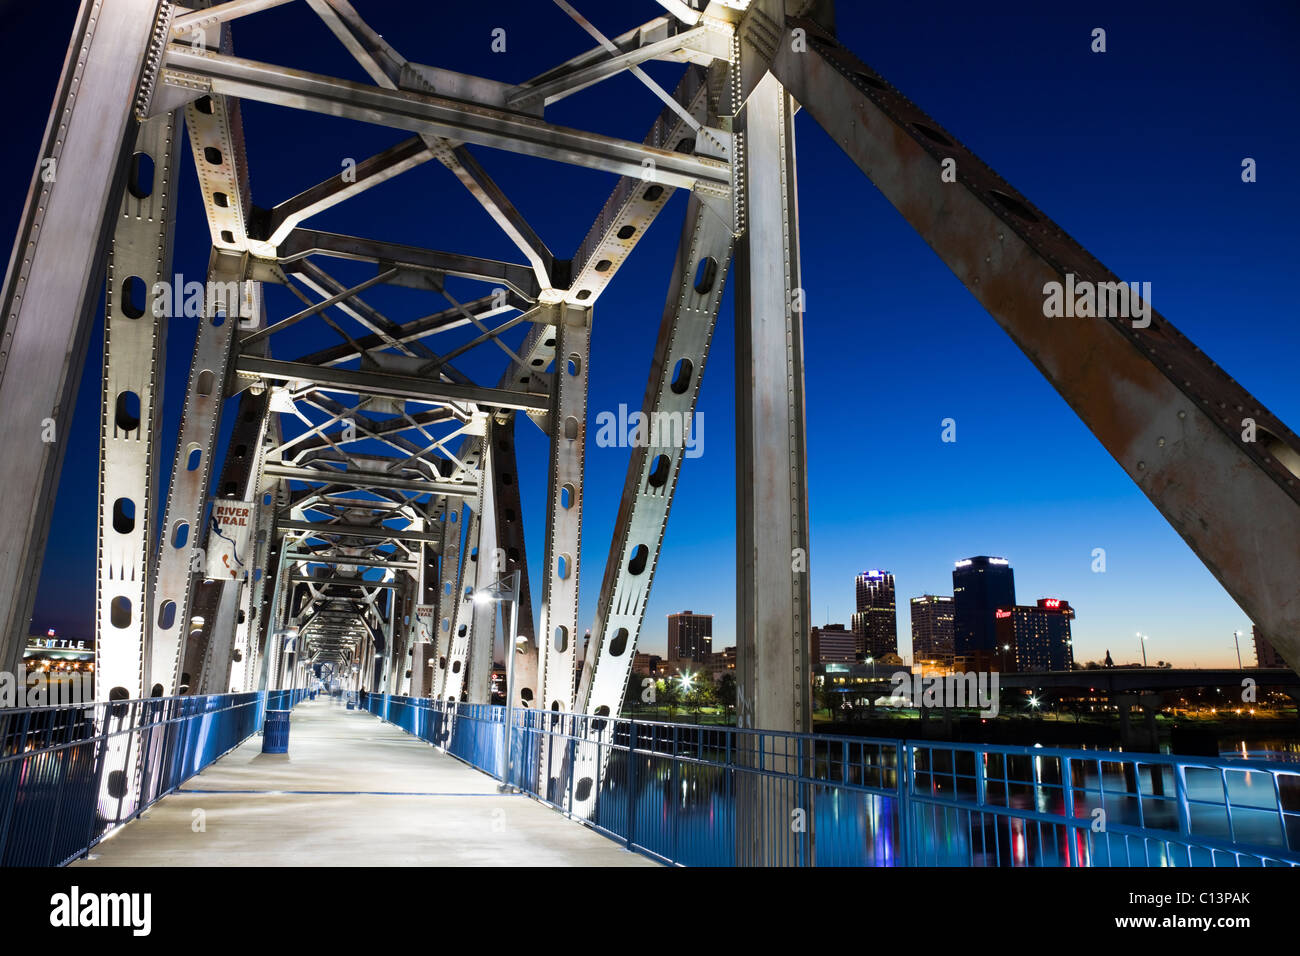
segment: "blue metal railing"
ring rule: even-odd
[[[297,690],[221,695],[139,699],[65,707],[0,709],[0,866],[61,866],[89,852],[101,840],[259,730],[267,709],[292,709],[308,692]]]
[[[926,742],[754,731],[515,709],[513,713],[510,784],[636,850],[681,865],[950,866],[1300,866],[1300,767],[1259,760],[1232,760],[1048,748]],[[505,708],[366,694],[363,707],[493,776],[503,780]]]

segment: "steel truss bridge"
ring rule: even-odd
[[[693,414],[726,281],[735,281],[738,707],[740,728],[810,732],[807,467],[794,116],[802,108],[824,128],[1012,338],[1293,667],[1300,661],[1300,439],[1157,312],[1145,328],[1121,318],[1045,321],[1045,283],[1119,279],[900,91],[837,41],[831,0],[661,0],[663,16],[611,38],[566,3],[557,4],[594,37],[591,50],[518,85],[413,62],[371,28],[348,0],[302,0],[367,73],[364,84],[239,57],[231,24],[256,31],[259,13],[292,0],[234,0],[188,8],[166,0],[83,0],[0,298],[0,419],[6,436],[52,434],[34,453],[0,455],[0,663],[16,672],[27,633],[78,381],[101,290],[105,300],[97,584],[97,685],[105,701],[293,689],[320,663],[355,688],[467,704],[488,702],[497,608],[474,600],[510,579],[519,622],[510,705],[596,718],[619,715],[684,454],[673,440],[633,449],[580,678],[574,687],[582,545],[589,339],[597,302],[676,189],[690,192],[642,409],[648,417]],[[422,247],[310,229],[310,217],[430,160],[444,165],[518,247],[510,262]],[[240,112],[245,100],[391,127],[394,145],[291,198],[254,206]],[[188,135],[213,247],[174,460],[157,460],[166,318],[150,291],[169,279],[182,137]],[[618,175],[579,248],[561,259],[531,227],[487,171],[500,149]],[[647,82],[665,104],[640,143],[549,123],[547,106],[626,70]],[[537,427],[548,442],[545,563],[530,575],[525,559],[515,430]],[[204,562],[225,547],[207,514],[214,475],[216,501],[247,505],[247,540],[224,578]],[[366,304],[364,293],[382,284],[427,291],[439,310],[402,322]],[[465,352],[499,348],[506,360],[497,381],[474,381],[456,367]],[[303,322],[322,333],[315,352],[284,355],[276,334]],[[685,65],[675,90],[661,89],[638,65],[657,59]],[[285,286],[303,305],[291,315],[267,315],[266,284]],[[334,259],[374,266],[369,279],[348,286],[326,271]],[[599,777],[601,769],[541,760],[541,776]],[[461,302],[445,288],[448,276],[482,283],[483,295]],[[235,417],[228,453],[217,468],[217,438],[224,415]],[[283,414],[314,423],[289,437],[280,429]],[[158,480],[168,481],[163,511],[153,508]]]

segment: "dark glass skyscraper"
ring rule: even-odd
[[[872,570],[858,575],[856,579],[856,612],[853,616],[852,625],[858,644],[857,653],[865,657],[880,658],[883,654],[897,654],[897,635],[895,589],[894,574],[879,570]]]
[[[1007,608],[1015,605],[1014,575],[1008,561],[1000,557],[976,556],[956,562],[953,573],[954,629],[954,653],[956,666],[979,670],[996,669],[996,612],[998,608]]]

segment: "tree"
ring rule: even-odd
[[[643,704],[642,697],[644,689],[644,681],[647,675],[634,671],[630,676],[623,702],[623,712],[634,712]]]
[[[829,710],[833,722],[837,717],[837,712],[842,701],[842,695],[835,688],[831,680],[824,676],[818,690],[819,703]]]
[[[670,716],[681,699],[680,684],[676,679],[660,677],[656,683],[656,689],[657,703],[668,706]]]
[[[725,708],[727,715],[733,710],[736,704],[736,681],[735,674],[731,672],[724,672],[718,680],[715,686],[715,699]]]

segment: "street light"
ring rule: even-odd
[[[1242,662],[1240,651],[1239,638],[1240,631],[1234,629],[1234,640],[1236,647],[1237,659],[1238,657],[1239,670],[1244,669]]]
[[[1145,642],[1149,639],[1149,635],[1144,635],[1139,632],[1135,635],[1140,638],[1143,658],[1143,667],[1145,668],[1148,666],[1145,646]]]
[[[487,604],[495,601],[508,600],[511,606],[509,636],[506,644],[507,672],[506,700],[504,718],[504,753],[503,782],[498,788],[498,792],[514,792],[516,788],[510,782],[512,767],[512,716],[515,691],[515,658],[518,653],[518,597],[520,585],[520,570],[515,570],[487,587],[474,592],[473,599],[478,604]]]
[[[679,673],[679,681],[683,694],[689,694],[693,686],[694,677],[689,671],[683,674]],[[698,704],[697,703],[693,709],[697,724],[698,722]]]

